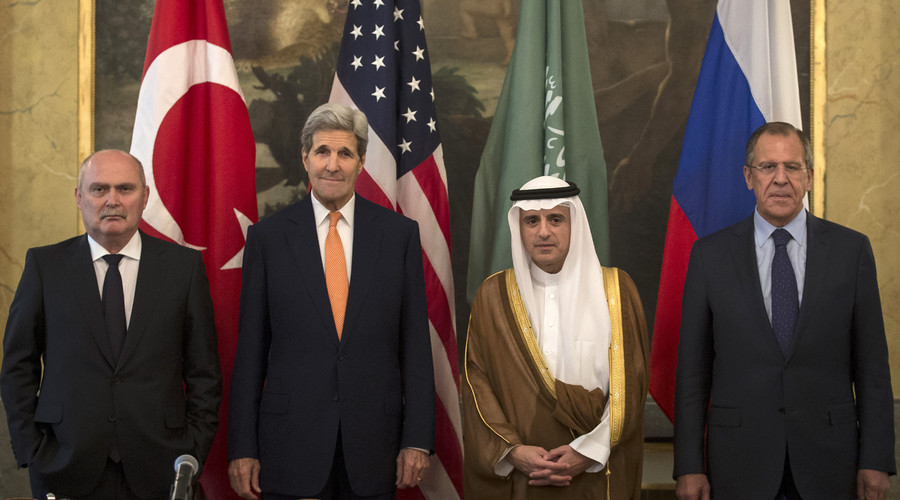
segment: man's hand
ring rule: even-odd
[[[857,500],[883,500],[887,498],[887,494],[890,488],[890,483],[888,475],[886,472],[869,469],[859,469],[857,476]]]
[[[229,462],[228,472],[231,486],[237,495],[250,500],[256,500],[261,492],[258,481],[260,466],[259,460],[255,458],[240,458]]]
[[[676,495],[679,500],[710,500],[710,486],[706,474],[686,474],[677,477],[676,482]]]
[[[513,448],[506,457],[514,467],[527,475],[531,478],[528,484],[536,486],[548,485],[555,486],[569,486],[572,476],[565,474],[568,465],[559,463],[549,459],[550,452],[541,447],[535,446],[521,445]]]
[[[400,450],[397,460],[396,481],[396,486],[400,489],[413,487],[418,485],[423,478],[425,473],[429,466],[429,459],[427,454],[421,450],[410,448],[405,448]]]
[[[564,466],[564,469],[556,472],[549,470],[538,472],[531,475],[532,480],[529,484],[537,486],[553,485],[554,486],[567,486],[571,480],[597,463],[595,461],[581,454],[575,450],[569,445],[563,445],[548,452],[545,459]]]

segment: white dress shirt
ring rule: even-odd
[[[126,322],[126,329],[130,324],[130,319],[133,306],[142,246],[141,233],[137,231],[119,253],[125,257],[119,263],[118,267],[122,280],[125,306]],[[110,253],[89,235],[87,237],[102,301],[103,286],[109,264],[102,258]]]
[[[347,271],[348,284],[350,283],[352,262],[353,233],[353,229],[355,206],[355,192],[346,204],[338,210],[342,216],[338,221],[336,226],[344,252]],[[323,271],[325,268],[325,242],[328,232],[330,224],[329,214],[331,211],[319,202],[314,195],[310,193],[314,215]]]

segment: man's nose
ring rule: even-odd
[[[336,155],[330,155],[326,161],[325,169],[330,172],[334,172],[338,170],[338,164]]]
[[[543,237],[547,237],[550,235],[549,226],[548,222],[545,220],[540,220],[538,228],[539,228],[538,232],[539,236]]]
[[[111,206],[115,206],[119,204],[120,195],[118,193],[116,189],[109,189],[106,201],[106,205]]]
[[[774,181],[778,184],[783,184],[788,182],[788,178],[787,171],[784,164],[780,164],[775,167]]]

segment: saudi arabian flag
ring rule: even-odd
[[[581,1],[529,0],[522,2],[516,43],[475,181],[468,266],[467,297],[470,302],[484,279],[493,273],[512,266],[509,228],[507,220],[511,193],[530,179],[543,175],[557,176],[576,183],[581,190],[580,197],[587,213],[597,253],[604,266],[609,263],[607,191],[607,174],[597,122]]]

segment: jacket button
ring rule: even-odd
[[[108,417],[108,421],[110,422],[114,422],[116,421],[116,417],[113,415],[109,415]]]
[[[332,397],[332,401],[334,402],[338,402],[339,400],[339,396],[340,395],[336,394]]]
[[[783,414],[785,413],[785,409],[783,408],[779,408],[778,411],[779,414]]]

